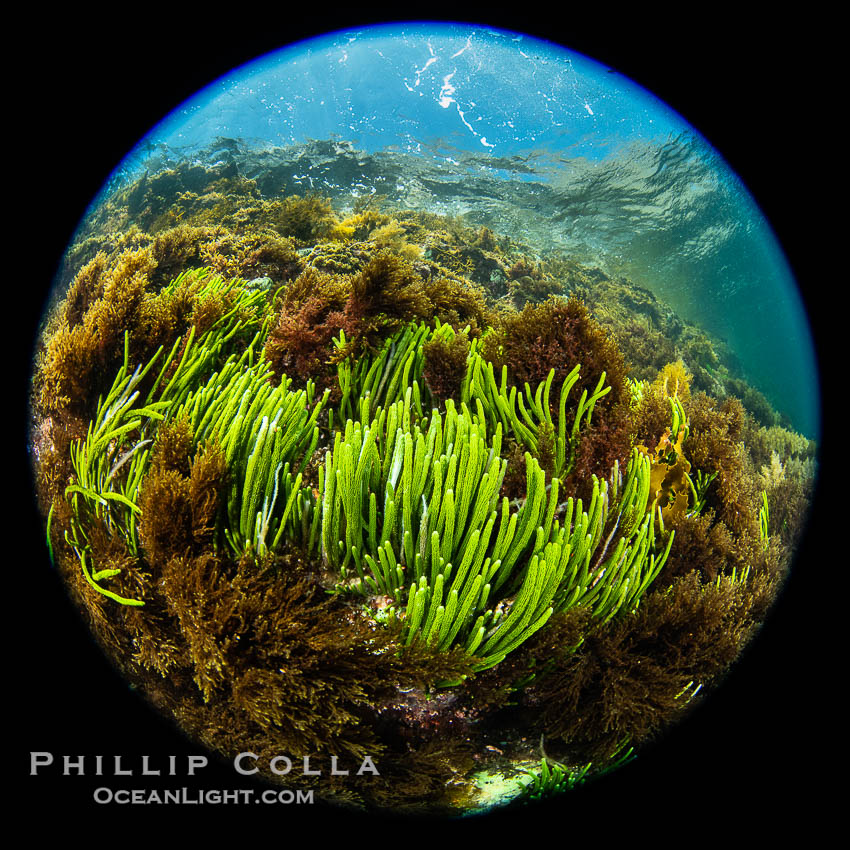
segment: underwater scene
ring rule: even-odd
[[[222,77],[166,117],[127,155],[90,205],[62,259],[36,340],[30,391],[29,457],[50,560],[107,660],[136,691],[198,746],[228,762],[248,752],[253,775],[274,787],[313,791],[318,801],[373,815],[488,816],[582,793],[627,768],[717,692],[779,600],[810,517],[821,436],[818,374],[810,328],[792,271],[755,200],[710,142],[652,94],[589,57],[518,32],[459,24],[409,23],[341,31],[284,48]]]

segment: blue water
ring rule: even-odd
[[[654,96],[610,69],[564,48],[514,33],[469,26],[421,23],[340,32],[282,49],[239,69],[203,90],[155,127],[123,164],[126,171],[143,167],[146,154],[161,144],[191,152],[221,135],[278,147],[314,139],[343,138],[366,152],[397,151],[456,166],[462,162],[511,180],[540,186],[555,201],[540,211],[529,201],[524,236],[530,243],[573,250],[577,257],[650,288],[682,316],[724,339],[738,357],[746,376],[807,436],[820,435],[819,392],[813,343],[800,295],[782,250],[754,199],[708,142]]]
[[[411,151],[441,139],[449,149],[487,151],[503,156],[533,148],[546,148],[599,159],[624,140],[663,138],[687,125],[643,89],[583,56],[529,37],[503,31],[442,24],[407,24],[382,26],[332,34],[283,49],[239,69],[206,88],[158,126],[151,137],[172,144],[204,144],[217,135],[261,139],[283,145],[338,135],[370,153],[394,146]]]

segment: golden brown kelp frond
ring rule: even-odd
[[[716,473],[716,477],[707,494],[706,505],[715,510],[717,515],[737,538],[759,538],[758,512],[761,505],[762,491],[756,471],[752,467],[742,440],[745,421],[745,411],[737,399],[729,398],[720,403],[701,393],[692,399],[689,411],[691,426],[688,449],[693,466],[708,474]]]
[[[151,457],[151,470],[166,471],[173,471],[186,478],[190,472],[190,465],[193,443],[193,431],[190,421],[182,416],[166,422],[158,429]]]
[[[502,314],[498,327],[483,339],[482,354],[499,371],[506,364],[511,382],[521,385],[526,382],[534,386],[545,380],[550,370],[555,368],[555,384],[560,385],[577,362],[583,365],[583,373],[578,387],[591,393],[604,372],[612,390],[612,401],[618,401],[626,397],[626,369],[617,346],[607,332],[591,318],[585,306],[576,299],[551,298],[541,305],[527,306],[519,313]]]
[[[380,759],[377,763],[381,769],[380,777],[369,777],[367,791],[369,803],[381,809],[407,815],[451,816],[463,811],[470,795],[467,778],[476,765],[475,752],[472,746],[460,736],[455,736],[454,731],[437,739],[428,741],[411,749],[403,760],[397,757]]]
[[[650,497],[661,510],[663,521],[687,515],[692,499],[692,480],[689,474],[692,468],[684,453],[683,444],[689,431],[686,423],[675,435],[670,428],[666,429],[655,448],[650,451],[645,446],[638,446],[639,451],[649,459],[651,466],[650,489]],[[675,411],[679,414],[683,411],[677,398],[671,400],[679,406]]]
[[[303,571],[291,562],[283,572],[271,564],[265,569],[248,557],[235,564],[206,555],[193,559],[173,559],[168,565],[162,584],[171,610],[177,617],[190,648],[196,683],[205,700],[230,698],[242,714],[241,725],[255,728],[254,734],[272,732],[290,754],[328,753],[359,758],[382,749],[363,719],[373,705],[392,699],[403,664],[395,655],[391,634],[379,630],[360,612],[326,596],[316,585],[303,579]]]
[[[193,542],[190,479],[176,470],[153,465],[147,473],[140,490],[139,503],[141,518],[138,529],[140,544],[147,560],[152,563],[162,564],[173,555],[181,555],[191,550]]]
[[[192,519],[192,537],[196,546],[210,546],[214,541],[218,518],[226,502],[226,491],[229,480],[229,474],[225,454],[219,442],[212,439],[203,444],[197,451],[191,465],[189,493]]]
[[[158,431],[149,468],[141,482],[138,503],[140,511],[139,539],[146,558],[160,569],[170,558],[185,556],[213,542],[216,520],[225,502],[228,471],[223,451],[217,442],[208,442],[196,449],[191,424],[186,418],[179,417],[165,423]]]
[[[686,710],[697,689],[715,684],[733,663],[762,620],[775,591],[774,581],[760,574],[742,582],[727,578],[703,585],[695,572],[669,587],[650,594],[633,614],[589,633],[579,650],[553,666],[551,673],[529,687],[529,697],[540,710],[540,728],[547,736],[558,737],[576,748],[583,759],[609,758],[621,745],[624,735],[635,746],[651,739]]]
[[[281,202],[271,202],[269,213],[281,235],[294,237],[301,245],[313,244],[329,236],[338,222],[329,200],[313,194],[304,197],[294,196],[287,197]]]
[[[298,379],[302,384],[311,378],[322,386],[329,384],[331,371],[325,363],[329,358],[332,339],[347,322],[344,313],[350,290],[348,278],[324,273],[309,267],[285,287],[281,300],[277,321],[269,334],[264,347],[265,357],[278,377],[284,374]]]
[[[690,388],[693,377],[681,359],[664,365],[653,383],[653,387],[658,395],[662,395],[671,398],[676,397],[686,406],[691,395]]]
[[[373,334],[385,323],[393,323],[392,330],[397,329],[399,322],[403,323],[428,316],[430,306],[421,286],[421,281],[409,264],[390,252],[384,251],[375,256],[360,273],[351,279],[351,289],[346,308],[347,313],[361,322],[364,334]]]
[[[42,417],[57,416],[61,419],[67,413],[91,419],[99,394],[106,389],[106,381],[118,366],[123,349],[124,330],[133,324],[133,317],[141,302],[152,262],[147,251],[126,252],[112,269],[105,270],[99,258],[82,271],[79,287],[73,287],[74,297],[72,302],[66,302],[69,312],[46,344],[33,382],[36,412]]]
[[[651,460],[653,467],[651,495],[661,504],[665,524],[676,531],[676,538],[663,573],[664,580],[696,571],[705,579],[771,568],[775,558],[768,556],[758,528],[761,493],[751,469],[743,443],[733,441],[729,433],[740,434],[742,410],[735,399],[724,402],[730,412],[728,416],[715,416],[705,405],[705,395],[699,394],[691,401],[688,390],[689,374],[682,369],[682,364],[669,364],[651,385],[644,383],[639,386],[639,399],[636,406],[639,431],[657,433],[658,426],[649,424],[657,421],[660,409],[673,407],[679,426],[678,435],[668,427],[664,429],[654,449],[640,448]],[[727,521],[730,509],[717,510],[732,493],[740,493],[742,488],[747,495],[743,510],[740,504],[731,509],[736,520],[730,525]],[[695,411],[694,421],[690,420],[685,410]]]
[[[692,377],[682,360],[669,363],[662,367],[651,381],[631,381],[632,406],[636,440],[646,446],[655,446],[659,441],[670,424],[670,398],[678,398],[686,414],[690,407],[690,389]]]
[[[385,251],[372,257],[358,274],[351,276],[326,274],[310,266],[285,289],[280,302],[278,319],[266,342],[265,354],[277,375],[285,374],[296,377],[302,382],[311,378],[324,387],[332,383],[329,363],[379,350],[390,337],[411,322],[423,321],[431,325],[447,318],[460,328],[463,323],[473,323],[477,330],[485,320],[486,308],[481,292],[447,279],[425,282],[409,263]],[[346,341],[344,351],[334,346],[333,340],[342,332]]]
[[[592,474],[605,475],[615,462],[626,463],[632,444],[633,432],[628,406],[630,397],[626,381],[625,365],[616,345],[606,331],[592,319],[582,303],[574,299],[551,299],[538,306],[527,305],[520,313],[502,314],[494,331],[482,337],[481,355],[492,364],[497,376],[506,366],[509,383],[521,388],[526,382],[534,389],[552,375],[552,386],[560,389],[577,363],[581,364],[580,374],[569,396],[564,412],[570,422],[575,420],[583,393],[589,398],[601,390],[600,380],[610,387],[609,395],[597,404],[593,419],[572,448],[573,462],[567,471],[566,486],[571,491],[578,491]],[[557,394],[551,401],[554,417]]]
[[[432,315],[442,322],[460,328],[470,324],[470,337],[475,338],[491,325],[495,315],[487,303],[485,292],[480,286],[461,279],[442,276],[438,276],[424,282],[423,287],[425,296],[431,305]]]
[[[215,689],[223,683],[228,672],[226,661],[227,649],[232,638],[222,632],[235,604],[234,594],[219,559],[209,552],[194,558],[178,555],[167,561],[162,570],[162,588],[169,612],[179,620],[181,634],[188,647],[188,652],[193,670],[193,678],[205,701],[209,702]]]
[[[105,253],[101,252],[80,270],[69,289],[63,313],[67,324],[72,327],[80,323],[92,305],[103,296],[104,279],[107,271],[107,258]]]
[[[670,527],[675,530],[676,536],[661,578],[668,581],[695,571],[703,580],[711,581],[724,574],[731,573],[734,569],[739,573],[748,566],[748,556],[755,554],[761,561],[761,553],[748,550],[743,553],[738,552],[735,539],[724,523],[717,520],[712,510],[699,515],[681,515],[670,519]]]
[[[450,398],[460,400],[461,390],[467,367],[467,359],[470,347],[468,337],[463,334],[456,334],[448,340],[435,336],[423,346],[424,361],[423,377],[433,397],[441,401]]]

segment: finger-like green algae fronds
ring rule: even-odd
[[[329,776],[317,781],[329,796],[373,807],[431,805],[452,813],[474,804],[475,776],[500,776],[529,799],[567,790],[615,764],[625,745],[639,747],[718,679],[764,615],[780,571],[791,495],[791,439],[770,475],[750,475],[743,434],[770,460],[768,434],[729,399],[717,407],[691,387],[688,370],[673,362],[654,380],[628,383],[617,346],[576,299],[549,299],[517,311],[498,310],[459,271],[470,256],[489,269],[502,264],[514,298],[526,277],[555,286],[557,266],[530,262],[506,241],[421,215],[382,215],[379,227],[335,218],[331,206],[313,201],[260,210],[302,246],[286,254],[286,277],[260,285],[194,268],[160,281],[189,238],[209,239],[205,224],[158,235],[157,248],[99,256],[78,277],[46,336],[33,391],[44,434],[37,470],[52,557],[77,594],[99,638],[124,671],[188,730],[228,756],[243,750],[375,757],[382,775],[354,788]],[[238,259],[214,253],[231,239],[221,232],[199,251],[222,269]],[[345,272],[318,265],[343,250],[352,254]],[[543,735],[553,755],[542,760],[525,743]],[[515,782],[518,764],[537,765],[522,782]],[[417,235],[441,250],[414,250]],[[498,726],[507,705],[516,728]],[[97,371],[78,362],[89,351]]]

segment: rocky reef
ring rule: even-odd
[[[269,781],[314,789],[326,799],[367,809],[456,814],[558,794],[613,769],[659,736],[716,687],[762,623],[793,557],[812,497],[815,445],[795,431],[744,378],[724,344],[680,318],[648,290],[554,249],[543,253],[494,226],[510,214],[483,168],[465,176],[432,167],[401,168],[395,154],[368,155],[339,140],[260,150],[234,140],[221,140],[191,157],[161,149],[106,190],[70,246],[40,338],[32,383],[31,438],[37,488],[51,554],[103,649],[131,682],[193,738],[227,757],[251,751]],[[267,766],[278,753],[358,764],[368,756],[380,771],[363,777],[278,775]]]

